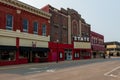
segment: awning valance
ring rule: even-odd
[[[6,46],[0,45],[0,50],[17,50],[17,47],[15,46]]]
[[[49,52],[50,51],[49,48],[45,48],[37,47],[20,47],[20,50],[23,51],[34,51],[45,52]]]

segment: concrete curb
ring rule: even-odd
[[[25,64],[15,65],[1,66],[0,65],[0,70],[6,70],[13,69],[24,68],[29,67],[27,68],[36,66],[40,65],[38,66],[46,66],[44,65],[48,66],[46,65],[52,65],[65,63],[78,62],[84,61],[97,60],[102,60],[102,58],[98,58],[100,59],[93,59],[81,60],[77,60],[65,61],[61,61],[57,63],[56,62],[42,63],[33,63]]]

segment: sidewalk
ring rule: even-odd
[[[24,68],[29,67],[40,66],[44,66],[53,65],[66,63],[79,62],[89,61],[96,60],[105,60],[102,58],[95,58],[97,59],[92,59],[82,60],[78,60],[64,61],[59,61],[58,63],[54,62],[40,63],[30,63],[26,64],[12,65],[4,66],[0,66],[0,70],[6,70],[11,69]],[[115,57],[113,58],[117,58],[119,57]],[[107,60],[107,59],[106,58],[106,60]]]
[[[0,70],[4,70],[13,69],[19,68],[30,67],[39,65],[43,66],[41,65],[46,65],[55,64],[57,62],[51,62],[49,63],[33,63],[23,64],[13,65],[1,66],[0,65]]]
[[[22,64],[14,65],[0,66],[0,70],[6,70],[11,69],[24,68],[28,67],[41,66],[45,66],[52,65],[66,63],[70,63],[75,61],[73,60],[69,61],[59,61],[58,63],[54,62],[50,62],[42,63],[34,63]],[[78,60],[76,61],[80,61],[82,60]]]

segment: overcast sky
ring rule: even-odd
[[[58,9],[62,8],[60,7],[67,9],[67,8],[71,8],[77,10],[82,16],[86,21],[89,24],[91,24],[91,30],[101,34],[104,35],[105,41],[105,42],[108,41],[120,41],[120,0],[19,0],[21,1],[38,8],[41,8],[46,5],[49,4]]]

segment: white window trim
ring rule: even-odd
[[[13,30],[13,22],[14,18],[13,15],[9,14],[7,14],[6,17],[6,29],[10,30],[8,29]],[[12,26],[10,27],[11,26],[7,26],[7,17],[8,15],[12,16]]]
[[[24,24],[23,27],[23,32],[28,32],[28,29],[29,23],[28,19],[24,19],[22,20],[27,20],[27,29],[24,29]]]
[[[46,36],[46,33],[47,31],[46,28],[47,28],[46,24],[44,24],[42,25],[42,36]],[[45,31],[43,32],[43,26],[45,25]],[[45,32],[45,33],[44,33]]]
[[[37,21],[35,21],[33,23],[33,27],[34,28],[34,23],[36,22],[37,24],[37,31],[34,31],[34,29],[33,29],[33,32],[34,34],[38,34],[38,26],[39,26]]]

